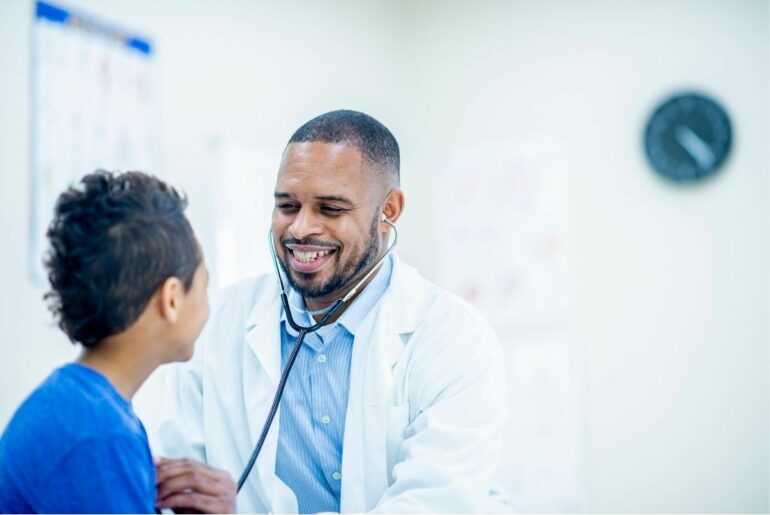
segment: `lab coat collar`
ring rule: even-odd
[[[268,320],[275,320],[274,316],[276,308],[280,313],[280,289],[276,279],[272,279],[269,286],[264,289],[256,300],[249,313],[244,324],[244,329],[249,330],[263,321]]]
[[[391,321],[396,332],[403,335],[414,332],[426,307],[428,291],[424,286],[429,285],[412,266],[405,264],[394,252],[393,257],[393,270],[389,287],[383,300],[390,304],[394,315]]]
[[[278,382],[281,362],[280,345],[280,324],[282,309],[280,298],[280,289],[276,279],[264,291],[262,295],[258,297],[247,318],[244,327],[246,340],[275,386]],[[412,333],[418,325],[419,319],[425,308],[426,298],[426,288],[415,287],[422,283],[426,283],[414,268],[402,262],[394,251],[391,258],[392,270],[389,285],[383,295],[382,303],[386,305],[391,316],[389,321],[394,332],[401,335]]]
[[[244,327],[246,341],[258,359],[262,367],[273,385],[277,385],[279,379],[281,363],[279,324],[275,323],[280,317],[281,310],[280,291],[277,282],[273,282],[271,287],[266,288],[263,294],[258,297],[247,318]]]

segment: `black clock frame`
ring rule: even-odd
[[[696,182],[713,175],[722,167],[730,152],[732,144],[732,127],[725,109],[714,99],[704,94],[695,92],[683,92],[669,97],[654,110],[645,127],[643,144],[646,157],[649,163],[658,174],[667,179],[681,184]]]

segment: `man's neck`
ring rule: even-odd
[[[343,298],[369,270],[367,270],[362,274],[353,279],[350,284],[334,293],[321,299],[317,298],[304,298],[306,309],[311,312],[320,311],[328,307],[338,299]],[[354,296],[347,301],[340,309],[337,313],[328,320],[326,325],[332,324],[338,320],[355,300],[374,279],[381,271],[383,267],[379,266],[377,270],[360,286]],[[312,316],[315,322],[320,321],[326,314],[322,312]]]

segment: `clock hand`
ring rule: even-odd
[[[691,129],[685,125],[679,125],[675,130],[675,138],[690,156],[699,164],[702,169],[707,170],[713,166],[716,160],[715,156],[708,144]]]

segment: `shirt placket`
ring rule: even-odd
[[[315,430],[320,460],[324,476],[331,489],[339,496],[340,492],[340,481],[341,477],[338,464],[336,463],[334,446],[335,416],[333,397],[340,394],[333,391],[327,376],[328,372],[326,368],[330,365],[327,354],[330,344],[333,340],[333,335],[331,331],[324,335],[314,334],[319,339],[312,368],[318,373],[313,374],[316,379],[313,390],[313,425]]]

